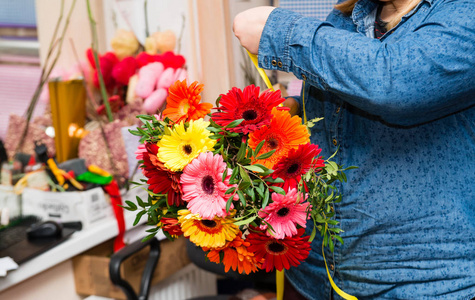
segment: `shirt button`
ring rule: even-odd
[[[332,142],[334,146],[337,146],[338,143],[336,139],[333,139]]]
[[[340,111],[341,107],[338,107],[336,111],[337,115]]]
[[[277,65],[277,61],[276,60],[272,60],[271,63],[274,67],[275,66]]]
[[[283,65],[282,62],[279,61],[278,63],[278,67],[281,68],[282,68]]]
[[[307,79],[305,75],[303,74],[301,75],[303,80],[305,81]]]
[[[334,271],[334,267],[335,268],[333,264],[330,264],[330,268],[333,272]]]

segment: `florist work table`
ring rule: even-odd
[[[5,290],[55,266],[101,243],[114,237],[118,234],[117,222],[113,216],[99,221],[94,225],[74,233],[71,238],[46,252],[19,266],[18,270],[10,271],[5,278],[0,278],[0,293]],[[126,230],[131,229],[135,218],[135,214],[124,210]]]

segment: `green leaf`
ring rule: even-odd
[[[254,165],[249,165],[251,166],[242,166],[245,168],[251,171],[253,171],[259,173],[265,172],[265,170],[263,170],[263,169],[259,167]]]
[[[133,226],[136,226],[139,222],[141,218],[146,212],[147,211],[143,210],[138,213],[137,214],[135,220],[133,224]]]
[[[256,189],[257,192],[263,199],[264,195],[264,185],[262,181],[261,181],[259,185]]]
[[[328,236],[329,248],[331,252],[334,252],[334,245],[333,241],[331,237],[331,235]]]
[[[137,209],[137,208],[136,204],[130,201],[126,200],[125,203],[131,208],[135,210]]]
[[[286,194],[283,188],[276,186],[269,186],[269,188],[273,190],[275,192],[279,194],[284,195]]]
[[[243,181],[239,184],[239,187],[237,187],[241,190],[244,190],[250,187],[251,186],[251,182],[247,182]]]
[[[254,153],[251,147],[248,147],[247,150],[246,158],[250,158],[249,159],[253,157],[254,155]]]
[[[262,203],[262,208],[265,208],[267,206],[269,199],[269,190],[267,189],[265,189],[264,196]]]
[[[136,196],[136,199],[139,206],[144,208],[146,205],[143,201],[139,196]]]
[[[276,150],[274,150],[276,149],[272,150],[257,157],[258,160],[266,159],[270,157],[274,154]]]
[[[156,233],[153,233],[148,235],[142,239],[142,242],[145,242],[153,238],[154,236],[155,238]]]
[[[154,118],[154,117],[150,115],[141,114],[136,116],[136,117],[140,119],[149,120],[153,120]]]
[[[228,170],[227,166],[224,170],[222,177],[222,182],[225,182],[225,180],[228,174]]]
[[[239,171],[239,170],[238,168],[234,168],[233,170],[230,178],[229,181],[231,183],[237,175]]]
[[[208,136],[210,139],[217,140],[222,138],[223,136],[219,134],[216,134]]]
[[[256,156],[260,153],[259,152],[265,143],[265,140],[262,140],[257,146],[255,150],[254,149],[254,153]]]
[[[343,246],[344,242],[343,239],[338,235],[334,235],[335,240],[336,238]]]
[[[255,194],[254,189],[248,189],[246,190],[246,194],[248,194],[251,198],[254,203],[255,201]]]
[[[142,134],[137,130],[133,130],[129,129],[128,131],[130,131],[128,132],[135,136],[142,136]]]
[[[316,235],[317,229],[316,231],[316,226],[314,226],[311,234],[308,241],[311,243],[314,239]]]
[[[238,163],[242,161],[245,157],[246,147],[247,149],[247,143],[244,142],[243,144],[242,142],[238,152],[236,156],[236,160]]]
[[[279,177],[275,178],[269,177],[265,179],[267,182],[276,183],[282,183],[285,181],[281,178]]]
[[[233,200],[234,196],[234,195],[235,194],[231,195],[228,199],[226,203],[226,212],[229,213],[229,210]]]
[[[211,127],[207,127],[206,129],[211,132],[217,133],[221,133],[223,130],[221,128]]]
[[[235,222],[234,225],[238,226],[245,225],[250,223],[256,219],[256,216],[252,216],[252,217],[247,219]]]
[[[220,95],[216,100],[215,102],[217,107],[219,106],[219,102],[220,102],[222,96]]]
[[[245,120],[243,119],[237,119],[239,120],[235,120],[230,123],[223,128],[233,128],[237,126],[243,122]]]
[[[264,170],[265,171],[269,170],[270,169],[265,166],[261,164],[253,164],[253,166],[256,166]]]
[[[237,193],[241,202],[244,208],[246,206],[246,202],[243,192],[240,190],[238,190]]]
[[[156,226],[152,228],[146,230],[146,232],[150,233],[158,231],[160,228]]]
[[[228,194],[233,193],[235,189],[235,187],[230,187],[230,188],[226,190],[225,195]]]
[[[240,166],[239,165],[239,169],[241,177],[244,183],[245,182],[251,184],[251,180],[247,172]]]

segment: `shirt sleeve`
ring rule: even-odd
[[[260,41],[258,60],[261,68],[291,72],[317,88],[331,92],[350,104],[369,113],[380,117],[387,122],[399,125],[410,126],[434,120],[475,105],[475,18],[469,17],[468,12],[475,11],[475,2],[471,0],[449,2],[437,5],[421,24],[391,42],[382,42],[376,39],[371,39],[360,33],[337,28],[329,23],[302,16],[290,11],[278,8],[274,9],[267,21]]]

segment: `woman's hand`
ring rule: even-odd
[[[292,116],[298,115],[300,108],[300,106],[298,102],[293,98],[289,97],[283,102],[283,106],[288,108],[290,109],[289,112],[291,115]]]
[[[247,49],[250,53],[254,54],[258,54],[259,44],[260,39],[265,25],[268,17],[275,7],[265,6],[250,9],[240,13],[234,18],[233,29],[234,33],[239,40],[242,46]]]

